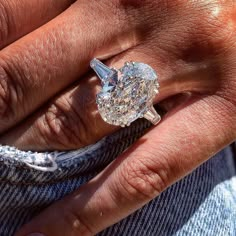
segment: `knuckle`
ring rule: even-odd
[[[71,235],[78,235],[91,236],[95,234],[90,226],[82,218],[75,208],[68,208],[63,211],[63,216],[62,216],[64,220],[65,226],[71,233]]]
[[[133,162],[127,165],[122,173],[122,178],[121,182],[123,183],[122,187],[123,187],[128,198],[133,198],[137,199],[137,195],[143,199],[150,200],[158,195],[168,187],[169,183],[168,168],[166,163],[162,162],[157,163],[157,160],[152,166],[150,158],[148,160],[149,164],[141,158],[136,157],[137,159]],[[149,156],[150,157],[150,153]]]
[[[0,129],[1,129],[12,121],[16,119],[20,112],[20,109],[16,109],[18,108],[20,103],[22,103],[23,97],[23,91],[21,85],[18,83],[16,77],[15,79],[6,67],[0,66]]]
[[[40,120],[39,127],[38,127],[40,132],[46,143],[53,145],[58,145],[58,144],[64,148],[72,148],[75,144],[77,142],[82,143],[82,138],[81,140],[76,137],[75,138],[75,133],[73,129],[76,124],[75,123],[66,110],[60,106],[54,104],[50,106],[50,107],[43,116],[43,120]]]
[[[39,124],[39,128],[41,135],[48,144],[52,143],[58,146],[58,144],[63,148],[73,148],[82,147],[86,146],[90,144],[94,141],[94,133],[89,121],[95,118],[92,118],[91,111],[88,107],[82,111],[81,104],[75,104],[69,98],[65,98],[65,97],[53,103],[43,116],[43,118]]]
[[[200,25],[205,32],[206,37],[209,41],[213,45],[217,46],[220,50],[224,50],[233,42],[235,42],[235,22],[234,18],[235,14],[235,3],[232,1],[227,1],[227,3],[223,1],[216,0],[209,3],[207,4],[205,3],[204,7],[199,7],[199,11],[204,10],[202,11],[204,14],[202,18],[201,17]]]

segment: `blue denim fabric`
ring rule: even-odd
[[[59,152],[38,154],[29,152],[25,153],[8,147],[0,147],[0,186],[1,190],[0,197],[0,236],[11,236],[23,224],[27,222],[35,215],[52,203],[78,188],[94,176],[106,166],[139,137],[140,137],[149,126],[148,122],[140,120],[130,127],[123,129],[115,134],[103,139],[96,144],[77,151],[58,153]],[[135,235],[146,236],[168,236],[172,235],[181,236],[236,236],[236,166],[231,148],[228,147],[205,163],[191,174],[169,188],[163,193],[144,207],[122,221],[99,234],[101,236],[131,236]],[[45,166],[50,165],[51,159],[48,157],[53,157],[59,168],[52,172],[43,172],[29,167],[28,164]]]

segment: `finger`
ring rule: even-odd
[[[96,94],[101,90],[101,81],[96,77],[90,75],[80,81],[74,86],[55,98],[45,107],[18,126],[3,135],[0,139],[0,143],[7,145],[18,147],[19,149],[40,151],[51,150],[68,150],[80,148],[91,144],[116,131],[119,127],[110,125],[103,121],[97,109],[96,100]],[[172,69],[173,61],[169,60],[169,65],[165,59],[170,56],[156,49],[155,55],[148,52],[148,47],[140,45],[117,56],[106,62],[111,67],[121,68],[126,61],[130,61],[134,58],[138,61],[144,62],[151,65],[157,72],[159,76],[160,88],[160,94],[156,97],[154,102],[157,103],[161,101],[166,107],[179,102],[175,99],[166,99],[168,98],[187,91],[198,92],[203,92],[214,89],[216,82],[208,79],[211,73],[196,67],[191,66],[191,68],[187,65],[179,67],[180,70]]]
[[[118,129],[118,127],[110,125],[103,121],[97,109],[96,100],[96,95],[101,89],[101,81],[95,76],[92,74],[81,80],[75,85],[54,99],[45,107],[18,126],[6,133],[0,139],[0,143],[13,146],[26,150],[67,150],[80,148],[96,142],[103,137],[113,132]],[[105,63],[113,67],[119,68],[123,65],[125,61],[129,61],[133,58],[150,64],[155,68],[162,68],[161,63],[158,64],[150,59],[146,54],[142,53],[143,49],[138,47],[117,56]],[[165,81],[164,73],[161,77],[161,89],[165,91],[161,96],[166,96],[164,81]],[[169,96],[171,92],[167,92]],[[163,68],[165,71],[166,67]],[[158,72],[161,73],[160,69]]]
[[[24,35],[30,32],[39,27],[53,18],[65,10],[75,0],[59,0],[61,1],[53,0],[43,0],[39,1],[35,0],[27,1],[29,0],[1,0],[0,3],[0,49],[13,42]]]
[[[78,191],[53,205],[46,210],[20,231],[16,236],[24,236],[34,232],[40,232],[48,236],[55,235],[59,236],[68,235],[74,236],[81,235],[94,235],[100,231],[113,224],[130,214],[158,195],[169,186],[190,172],[236,138],[236,127],[235,123],[236,115],[236,111],[235,106],[223,99],[216,96],[193,98],[183,105],[177,108],[165,117],[162,123],[150,131],[100,174],[87,184],[81,187]]]
[[[52,150],[70,150],[79,148],[94,143],[106,135],[115,131],[117,128],[103,121],[97,110],[96,99],[96,93],[98,93],[100,81],[95,76],[90,76],[89,78],[85,78],[79,83],[66,91],[58,97],[54,99],[45,107],[17,127],[3,135],[0,139],[0,143],[17,147],[23,150],[33,150],[37,151]]]
[[[4,131],[24,118],[50,98],[73,82],[87,70],[90,59],[95,56],[104,57],[104,51],[106,51],[106,58],[122,51],[136,43],[136,38],[134,38],[134,30],[135,26],[131,24],[127,25],[126,12],[119,13],[116,7],[111,6],[110,0],[106,2],[100,1],[93,2],[83,1],[78,1],[63,13],[44,26],[11,45],[0,52],[0,106],[1,108],[0,131]],[[119,14],[123,14],[120,20]],[[121,32],[129,32],[124,34]]]

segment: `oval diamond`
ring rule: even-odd
[[[158,92],[159,85],[157,81],[158,76],[152,68],[148,65],[143,63],[135,62],[128,62],[120,69],[115,73],[113,68],[112,70],[113,72],[110,77],[109,75],[103,83],[103,87],[101,91],[97,96],[98,109],[103,119],[108,123],[113,125],[124,126],[128,125],[132,122],[139,118],[144,116],[145,114],[153,104],[153,100]]]

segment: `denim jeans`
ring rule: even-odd
[[[95,144],[76,151],[44,153],[23,152],[9,147],[0,147],[0,186],[1,190],[0,197],[0,236],[10,236],[25,223],[29,221],[32,217],[57,200],[77,189],[93,177],[104,168],[139,137],[149,126],[148,122],[140,120],[129,127],[103,139]],[[172,186],[141,209],[115,225],[101,232],[99,236],[149,236],[168,236],[172,235],[189,236],[236,236],[236,168],[234,154],[231,147],[229,146],[198,168],[192,173]],[[39,166],[50,169],[53,160],[57,165],[57,169],[53,171],[44,171],[38,170],[32,167]]]

